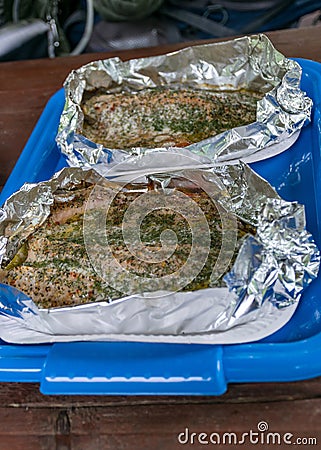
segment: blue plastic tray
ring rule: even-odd
[[[321,274],[305,292],[293,318],[280,331],[257,343],[224,346],[130,343],[61,343],[49,345],[12,345],[0,343],[0,381],[40,382],[40,391],[47,394],[201,394],[218,395],[224,393],[229,382],[251,382],[288,381],[305,379],[321,375]],[[321,138],[321,65],[312,61],[298,60],[303,68],[302,88],[314,99],[312,124],[304,128],[298,140],[292,148],[277,156],[252,165],[254,169],[269,181],[286,200],[297,200],[306,205],[307,225],[321,249],[321,171],[320,160]],[[47,179],[55,172],[66,165],[55,144],[55,136],[64,101],[64,93],[61,89],[49,101],[43,113],[0,196],[1,203],[25,182],[35,182]]]

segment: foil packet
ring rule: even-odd
[[[263,97],[257,104],[256,121],[247,125],[231,129],[183,148],[162,148],[163,152],[188,154],[198,165],[235,164],[239,161],[251,162],[268,158],[289,148],[296,140],[302,127],[310,121],[312,101],[300,88],[301,68],[298,63],[285,57],[276,50],[265,35],[254,35],[220,43],[194,46],[165,55],[131,60],[124,62],[117,58],[95,61],[71,72],[64,84],[66,98],[56,139],[58,145],[70,166],[81,167],[92,167],[104,176],[116,176],[115,169],[119,163],[127,162],[128,170],[135,169],[137,164],[143,165],[146,158],[151,170],[158,171],[158,166],[152,162],[152,155],[161,149],[136,147],[128,150],[111,148],[107,148],[88,139],[81,134],[84,118],[81,106],[84,95],[97,89],[102,89],[107,93],[126,91],[137,92],[147,88],[164,87],[185,87],[223,92],[236,92],[244,90],[261,93]]]
[[[287,202],[280,198],[273,188],[246,165],[242,163],[234,166],[222,166],[209,169],[186,169],[173,172],[149,175],[149,180],[160,190],[170,197],[176,186],[195,186],[204,190],[219,207],[256,227],[256,234],[245,236],[232,270],[225,276],[226,287],[217,287],[184,292],[146,291],[124,296],[111,302],[100,302],[71,307],[39,309],[27,295],[11,286],[0,284],[0,338],[8,342],[17,343],[32,343],[80,341],[89,340],[194,343],[211,343],[222,344],[248,342],[260,339],[274,332],[285,324],[293,315],[303,291],[318,274],[320,255],[311,235],[305,228],[304,207],[296,202]],[[51,180],[35,184],[26,184],[8,199],[0,212],[0,261],[3,266],[14,257],[21,244],[48,216],[55,197],[60,195],[61,189],[73,191],[85,181],[96,186],[116,183],[108,181],[91,169],[66,168],[53,176]]]

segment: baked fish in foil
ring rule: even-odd
[[[108,93],[95,93],[81,105],[84,116],[83,126],[81,132],[85,137],[98,144],[102,144],[106,148],[114,148],[129,149],[135,147],[185,147],[216,135],[230,129],[256,121],[257,100],[263,97],[253,92],[223,93],[197,89],[179,89],[160,87],[141,90],[136,92]]]
[[[122,277],[118,280],[116,289],[105,281],[106,276],[115,278],[116,274],[107,255],[103,253],[103,277],[95,270],[89,258],[84,238],[84,215],[87,211],[86,219],[87,233],[100,238],[95,217],[108,206],[106,218],[106,237],[111,252],[127,271],[144,277],[146,290],[176,290],[176,275],[172,281],[163,276],[177,273],[178,268],[186,263],[192,247],[197,245],[197,259],[193,262],[189,261],[181,277],[192,278],[181,290],[188,291],[224,285],[223,276],[230,270],[238,252],[241,238],[248,233],[255,234],[255,227],[237,218],[232,212],[229,216],[225,211],[224,230],[222,226],[222,208],[218,209],[206,193],[190,188],[181,190],[169,189],[166,195],[170,204],[175,201],[175,210],[171,207],[160,208],[163,194],[149,186],[148,191],[130,186],[124,187],[119,191],[109,184],[104,183],[103,194],[95,195],[94,185],[80,185],[74,190],[60,190],[55,193],[49,216],[23,241],[14,257],[4,265],[0,281],[16,287],[32,298],[39,308],[47,308],[79,305],[95,301],[110,301],[119,298],[125,293],[130,294],[142,292],[142,280],[134,281],[128,287],[129,279]],[[177,240],[173,254],[167,259],[165,253],[160,261],[151,263],[149,258],[144,257],[144,251],[139,255],[134,255],[124,240],[123,233],[123,222],[127,209],[147,191],[149,195],[143,198],[149,212],[140,225],[140,239],[147,252],[161,252],[163,244],[160,239],[161,234],[169,228],[175,233]],[[237,241],[229,254],[224,255],[228,260],[218,277],[213,278],[212,272],[221,252],[223,232],[230,233],[231,240],[236,232]],[[204,214],[209,228],[209,239],[199,239],[196,244],[189,227],[190,221],[199,221],[198,214]],[[132,236],[136,234],[137,223],[136,219],[137,211],[126,217],[126,232]],[[208,253],[203,268],[199,269],[201,262],[200,252]],[[197,265],[196,277],[189,277],[189,272],[194,271]],[[178,190],[184,195],[176,196]],[[137,249],[138,241],[132,243]],[[196,209],[189,206],[193,204],[197,205]]]
[[[25,185],[8,199],[0,212],[1,281],[11,286],[0,285],[0,337],[10,342],[27,343],[84,340],[121,340],[163,342],[225,343],[254,341],[274,332],[290,319],[306,286],[317,276],[320,260],[319,252],[311,236],[305,229],[304,208],[300,205],[282,200],[269,184],[244,164],[234,166],[222,166],[208,170],[186,170],[150,175],[148,184],[120,184],[108,181],[93,171],[76,168],[65,168],[50,180],[33,185]]]
[[[56,139],[58,146],[70,166],[83,167],[92,167],[104,176],[116,176],[117,165],[125,161],[136,170],[138,165],[149,169],[151,173],[158,170],[157,164],[150,159],[146,162],[144,156],[161,148],[169,153],[177,152],[180,147],[191,157],[190,161],[211,164],[237,164],[240,160],[248,162],[264,159],[288,149],[296,140],[302,127],[310,122],[312,101],[300,88],[302,69],[297,62],[286,58],[276,50],[265,35],[255,35],[236,39],[226,42],[193,46],[168,54],[122,62],[119,58],[95,61],[71,72],[64,83],[65,102]]]

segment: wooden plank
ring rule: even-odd
[[[55,436],[36,436],[38,435],[29,436],[21,435],[17,434],[12,436],[6,436],[5,439],[0,439],[0,450],[62,450],[70,450],[70,447],[61,448],[57,447],[56,439]]]
[[[102,434],[114,435],[143,434],[144,430],[156,435],[161,435],[167,430],[169,435],[178,434],[187,427],[195,432],[228,431],[246,431],[250,428],[255,429],[259,421],[265,421],[270,424],[270,428],[276,431],[287,431],[291,432],[304,431],[311,433],[321,433],[320,427],[321,413],[321,399],[301,400],[291,402],[292,411],[290,413],[288,402],[253,403],[235,404],[226,404],[188,405],[137,405],[129,407],[125,406],[99,407],[85,408],[87,407],[74,408],[70,413],[71,432],[75,435]]]
[[[13,408],[19,407],[26,408],[45,408],[50,406],[55,408],[74,407],[103,407],[124,406],[128,407],[136,405],[140,406],[159,405],[191,405],[242,404],[267,403],[271,402],[305,400],[319,397],[321,390],[321,377],[310,380],[297,382],[281,383],[271,383],[231,384],[226,394],[219,396],[95,396],[91,395],[87,396],[77,396],[60,395],[48,396],[42,395],[39,391],[39,385],[32,383],[0,383],[0,405],[4,407]]]
[[[243,404],[187,405],[146,405],[102,407],[80,407],[63,409],[55,408],[0,408],[0,449],[18,448],[17,443],[32,441],[32,437],[37,437],[39,448],[56,448],[52,447],[41,447],[44,442],[49,443],[53,437],[57,448],[81,450],[114,449],[120,450],[135,449],[177,449],[182,441],[191,444],[202,432],[209,436],[214,433],[221,437],[226,433],[234,433],[239,441],[244,433],[258,433],[258,424],[264,422],[270,433],[278,433],[282,436],[286,433],[291,433],[293,438],[315,438],[321,443],[320,421],[321,417],[321,398],[312,400],[298,400],[291,402],[291,410],[287,401],[254,404],[250,403]],[[216,446],[217,449],[225,446]]]

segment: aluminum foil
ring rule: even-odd
[[[287,202],[280,198],[270,185],[243,163],[233,166],[223,166],[205,170],[191,169],[151,175],[150,180],[156,188],[165,191],[169,196],[176,186],[187,184],[201,187],[226,211],[237,215],[257,227],[256,236],[248,235],[243,241],[233,268],[225,277],[226,287],[210,288],[187,292],[137,292],[110,302],[92,303],[80,306],[48,309],[38,309],[31,299],[13,287],[0,284],[0,336],[4,341],[19,343],[33,343],[84,340],[114,340],[164,342],[211,343],[238,343],[258,340],[274,332],[286,323],[293,314],[304,289],[317,275],[320,262],[320,255],[311,235],[305,228],[304,207],[296,203]],[[9,198],[0,212],[1,260],[4,266],[19,248],[19,243],[47,218],[52,203],[60,188],[73,190],[84,180],[94,184],[102,182],[114,187],[116,183],[108,182],[94,171],[77,168],[65,168],[50,180],[34,185],[27,184]]]
[[[234,164],[241,160],[248,162],[264,159],[281,152],[290,147],[297,138],[302,127],[310,121],[312,101],[300,88],[301,68],[297,62],[286,58],[276,50],[265,35],[257,35],[219,43],[195,46],[165,55],[132,60],[123,62],[118,58],[114,58],[92,62],[74,71],[69,75],[64,84],[66,99],[58,130],[57,143],[70,166],[93,167],[104,176],[113,174],[116,165],[127,160],[133,164],[145,157],[146,153],[152,153],[160,149],[133,148],[128,150],[106,148],[87,139],[81,134],[83,115],[80,105],[85,92],[101,88],[110,93],[126,90],[137,91],[148,87],[165,86],[195,87],[199,89],[212,89],[216,91],[237,91],[245,89],[264,94],[263,99],[257,104],[257,121],[248,125],[234,128],[182,149],[172,148],[162,149],[166,152],[184,152],[201,163],[222,164]],[[152,170],[158,170],[157,165],[151,165]]]

